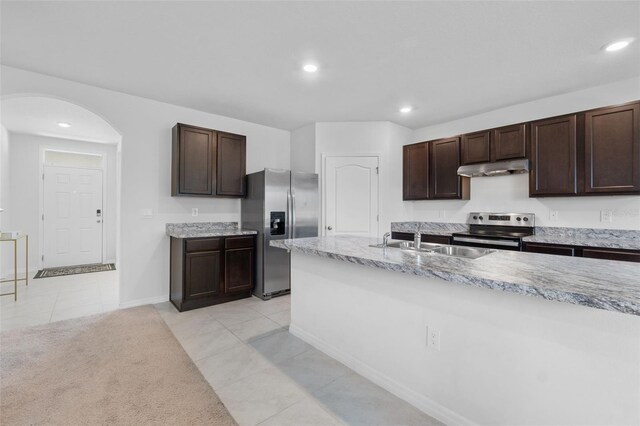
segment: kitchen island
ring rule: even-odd
[[[292,307],[291,332],[431,415],[449,424],[639,424],[640,418],[640,264],[519,252],[498,251],[474,260],[448,256],[369,247],[377,240],[352,237],[330,237],[277,241],[272,244],[292,251]]]

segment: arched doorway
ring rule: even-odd
[[[0,101],[0,120],[2,135],[0,142],[0,207],[4,209],[0,216],[0,229],[24,232],[29,235],[28,273],[30,278],[36,273],[48,272],[43,279],[30,279],[28,287],[22,283],[18,290],[18,307],[3,308],[2,329],[36,324],[116,309],[119,304],[119,276],[118,267],[120,212],[120,167],[121,135],[107,120],[84,107],[68,101],[48,96],[25,94],[5,97]],[[4,247],[0,247],[0,276],[8,276],[14,273],[12,254]],[[106,264],[115,264],[115,272],[79,274],[103,269]],[[25,256],[18,256],[18,273],[23,275],[27,262]]]

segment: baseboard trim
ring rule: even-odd
[[[427,414],[446,424],[466,426],[476,426],[477,424],[465,417],[441,405],[429,398],[416,392],[374,369],[363,362],[339,350],[333,346],[300,328],[294,324],[290,324],[289,330],[292,334],[344,364],[348,367],[400,398],[408,402]]]
[[[123,309],[124,308],[128,308],[145,305],[161,303],[169,300],[169,296],[158,296],[154,297],[140,299],[124,302],[120,302],[119,308]]]

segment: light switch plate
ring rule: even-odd
[[[609,222],[609,223],[613,221],[613,211],[611,210],[601,210],[601,219],[600,217],[601,222]]]
[[[192,210],[191,214],[193,217],[197,217],[199,213],[199,212],[198,208],[192,208]]]
[[[551,221],[555,221],[559,220],[559,212],[556,210],[550,210],[550,213],[549,218]]]
[[[153,210],[152,209],[144,208],[146,209],[141,209],[140,212],[143,217],[143,218],[147,219],[148,218],[152,218],[153,214]]]

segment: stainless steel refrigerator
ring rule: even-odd
[[[290,293],[290,254],[285,250],[271,247],[270,242],[275,240],[318,236],[319,199],[318,182],[318,174],[292,172],[287,170],[265,169],[266,170],[247,175],[247,196],[241,200],[241,223],[243,228],[257,230],[257,260],[256,283],[253,294],[265,300],[276,296]]]

